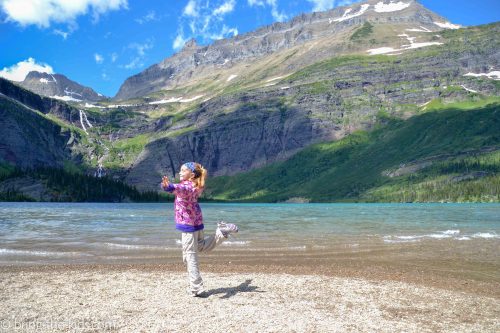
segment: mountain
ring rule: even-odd
[[[297,69],[284,75],[274,72],[280,66],[286,67],[290,57],[307,58],[307,54],[299,56],[300,49],[274,54],[264,61],[249,65],[247,73],[230,81],[232,85],[222,88],[210,87],[219,84],[214,79],[173,91],[165,91],[166,96],[146,99],[144,112],[154,112],[163,124],[154,134],[143,132],[147,137],[144,148],[136,157],[127,174],[127,182],[139,186],[148,186],[163,173],[172,174],[184,160],[197,160],[207,166],[213,176],[237,174],[277,161],[286,159],[311,144],[340,139],[358,130],[369,130],[374,126],[381,112],[403,119],[422,112],[427,104],[440,99],[450,102],[473,99],[477,96],[498,96],[500,87],[495,79],[486,75],[493,71],[500,58],[497,36],[500,24],[440,32],[440,45],[405,50],[396,55],[377,55],[357,54],[331,57]],[[373,33],[355,43],[358,47],[380,37],[374,32],[388,27],[372,24]],[[361,24],[345,37],[347,43],[365,25]],[[232,76],[215,72],[220,81],[227,81]],[[404,31],[390,32],[396,36]]]
[[[62,100],[66,101],[81,102],[96,102],[105,99],[106,97],[97,93],[91,88],[80,85],[80,84],[69,79],[65,76],[60,74],[51,74],[34,71],[32,70],[20,84],[23,87],[40,95]]]
[[[385,2],[378,0],[372,0],[348,7],[338,7],[329,11],[301,15],[288,22],[273,24],[249,33],[218,41],[206,46],[198,46],[195,40],[188,41],[180,52],[126,80],[115,97],[116,100],[124,100],[143,96],[161,90],[175,88],[210,75],[215,71],[235,69],[241,71],[237,64],[253,62],[280,51],[288,50],[302,46],[308,48],[304,56],[287,64],[287,71],[292,71],[299,67],[336,55],[356,52],[356,46],[345,44],[345,38],[354,28],[366,22],[383,26],[397,27],[402,34],[409,28],[413,33],[430,35],[447,27],[457,27],[438,15],[428,10],[416,1]],[[401,44],[400,38],[393,34],[383,41],[385,47],[394,46],[398,48]]]
[[[407,184],[413,192],[430,191],[425,182],[447,189],[433,196],[405,197],[414,200],[440,200],[446,191],[454,191],[461,185],[485,189],[484,182],[496,182],[498,159],[495,155],[500,146],[496,133],[500,132],[498,113],[500,90],[498,70],[500,59],[499,23],[475,27],[460,28],[431,12],[415,1],[370,1],[321,13],[302,15],[288,22],[275,24],[244,35],[202,47],[191,41],[177,54],[127,80],[114,101],[106,100],[78,109],[61,101],[37,95],[7,81],[0,81],[0,97],[17,108],[36,114],[41,124],[54,123],[73,140],[70,145],[54,144],[67,155],[53,155],[54,166],[72,164],[92,175],[100,165],[112,179],[122,181],[141,190],[157,190],[162,175],[174,175],[182,163],[192,160],[199,161],[209,170],[211,190],[206,192],[210,198],[228,200],[284,201],[298,197],[313,201],[338,200],[395,200]],[[0,159],[25,168],[36,162],[29,158],[23,163],[22,137],[25,125],[21,120],[10,120],[4,140],[11,135],[19,139],[8,141],[0,152]],[[61,132],[55,129],[51,134],[55,143]],[[40,138],[33,137],[28,144],[36,146]],[[471,174],[462,169],[475,165]],[[1,151],[15,152],[15,159]],[[309,178],[313,175],[319,176],[315,182]],[[359,144],[349,144],[361,137]],[[29,130],[37,133],[36,125]]]
[[[158,193],[140,193],[134,188],[118,180],[107,178],[97,178],[85,174],[90,173],[85,164],[85,159],[91,156],[101,143],[89,137],[84,122],[88,122],[85,112],[58,100],[40,96],[8,80],[0,78],[0,150],[0,201],[116,201],[159,201]]]
[[[0,77],[0,129],[0,160],[22,168],[28,168],[44,166],[62,167],[64,160],[69,160],[71,155],[70,147],[74,140],[74,134],[46,116],[50,111],[43,98],[16,85]],[[56,107],[52,110],[61,114],[67,112]]]

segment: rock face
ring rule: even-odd
[[[71,151],[70,147],[75,138],[71,133],[52,121],[12,98],[0,93],[0,143],[0,161],[9,163],[22,168],[49,167],[62,167],[64,161],[71,159]],[[11,84],[0,78],[0,87],[4,87],[1,91],[6,92],[5,87]],[[26,92],[25,100],[29,99],[31,92]],[[12,96],[15,87],[10,87]],[[18,94],[21,95],[23,90],[19,90]],[[35,96],[30,96],[36,101]]]
[[[61,101],[55,99],[44,97],[23,88],[5,79],[0,78],[0,96],[22,106],[22,107],[45,114],[51,114],[66,122],[74,125],[81,128],[80,114],[79,110]]]
[[[93,89],[81,85],[60,74],[50,74],[33,71],[26,76],[25,80],[20,83],[21,86],[40,95],[68,101],[73,101],[94,102],[105,99],[105,97],[97,93]]]
[[[271,161],[288,157],[306,144],[317,142],[326,139],[333,139],[330,134],[335,132],[336,125],[332,123],[312,120],[302,111],[284,106],[280,101],[273,98],[269,98],[262,102],[257,109],[255,104],[247,103],[241,104],[237,110],[230,114],[213,115],[221,101],[201,109],[190,115],[186,121],[198,124],[198,129],[187,134],[171,138],[160,139],[148,145],[139,157],[127,177],[127,182],[142,188],[153,188],[160,174],[174,175],[184,162],[193,160],[200,161],[210,171],[211,175],[233,174],[269,163]],[[245,96],[249,100],[256,96]]]
[[[412,24],[421,29],[426,29],[430,31],[438,31],[443,29],[436,23],[444,23],[445,19],[428,10],[414,0],[401,1],[397,3],[391,1],[372,0],[347,7],[338,7],[329,11],[301,15],[288,22],[272,24],[249,33],[218,41],[208,46],[198,46],[194,40],[189,41],[180,52],[148,68],[144,71],[127,79],[120,88],[114,99],[123,100],[143,96],[164,89],[171,89],[188,81],[211,68],[220,67],[230,67],[241,62],[250,62],[274,53],[330,36],[338,36],[344,38],[343,33],[364,22],[388,23],[398,25]]]

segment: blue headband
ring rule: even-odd
[[[184,164],[185,167],[189,169],[193,172],[195,172],[195,163],[193,162],[188,162]]]

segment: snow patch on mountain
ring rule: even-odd
[[[105,108],[111,108],[128,107],[135,107],[139,105],[137,104],[113,104],[109,105]]]
[[[403,45],[403,47],[407,47],[410,46],[415,43],[416,37],[411,37],[407,34],[401,34],[397,36],[400,37],[405,37],[410,43],[410,45]]]
[[[432,31],[424,27],[421,26],[418,28],[405,29],[406,31],[413,32],[432,32]]]
[[[82,97],[82,94],[74,92],[70,90],[67,89],[69,88],[65,88],[64,91],[65,94],[70,95],[76,95]]]
[[[349,14],[352,12],[352,8],[348,8],[344,13],[342,17],[332,20],[335,22],[340,22],[359,16],[368,10],[367,9],[371,6],[368,4],[363,4],[359,10],[359,11]]]
[[[409,46],[403,49],[404,50],[410,49],[414,49],[424,47],[436,45],[443,45],[443,43],[437,42],[425,42],[421,43],[413,43]]]
[[[380,47],[382,48],[370,49],[366,51],[371,55],[385,54],[393,52],[398,51],[398,50],[391,47]]]
[[[500,71],[492,71],[488,73],[474,73],[470,72],[466,74],[463,75],[465,76],[476,77],[480,77],[485,76],[490,79],[496,80],[500,80]]]
[[[200,95],[190,98],[184,99],[184,98],[179,101],[182,103],[186,103],[194,101],[204,96],[205,95]]]
[[[374,10],[379,13],[393,12],[402,10],[410,6],[410,3],[405,3],[401,1],[396,3],[391,1],[388,5],[382,2],[378,2],[374,7],[376,8]]]
[[[182,101],[182,97],[177,98],[175,97],[171,97],[170,99],[166,100],[161,100],[157,101],[149,102],[150,105],[164,104],[169,103],[173,103],[180,102],[181,99]]]
[[[86,102],[84,106],[86,108],[95,108],[104,109],[105,107],[92,104]]]
[[[412,37],[407,34],[400,34],[399,37],[403,37],[407,39],[410,44],[408,45],[402,45],[400,49],[395,49],[391,47],[383,47],[375,49],[370,49],[366,51],[371,55],[385,54],[392,55],[398,55],[393,52],[398,52],[413,49],[429,46],[436,45],[441,45],[444,43],[436,42],[429,42],[417,43],[415,42],[416,38],[417,37]]]
[[[446,29],[458,29],[462,27],[459,25],[453,24],[449,22],[435,22],[433,23],[440,27]]]
[[[188,103],[196,100],[204,96],[205,95],[198,95],[196,96],[191,98],[177,97],[171,97],[170,99],[166,100],[162,100],[150,102],[147,104],[154,105],[172,103]]]
[[[83,100],[74,98],[71,96],[66,95],[64,96],[55,95],[53,96],[49,96],[52,98],[65,101],[67,102],[69,101],[80,102]]]
[[[464,85],[461,85],[461,87],[467,91],[474,93],[478,93],[478,91],[468,88]]]

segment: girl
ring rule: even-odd
[[[163,177],[161,185],[165,191],[175,194],[175,200],[174,204],[176,229],[182,232],[182,241],[183,261],[187,266],[190,284],[190,289],[187,291],[193,296],[202,296],[203,288],[203,281],[199,272],[198,252],[207,252],[212,250],[226,239],[232,233],[238,232],[238,227],[233,224],[219,222],[215,234],[204,238],[203,229],[204,229],[203,220],[201,209],[198,203],[198,198],[204,190],[205,180],[208,172],[199,163],[191,162],[183,164],[180,170],[180,184],[172,184],[167,176]]]

